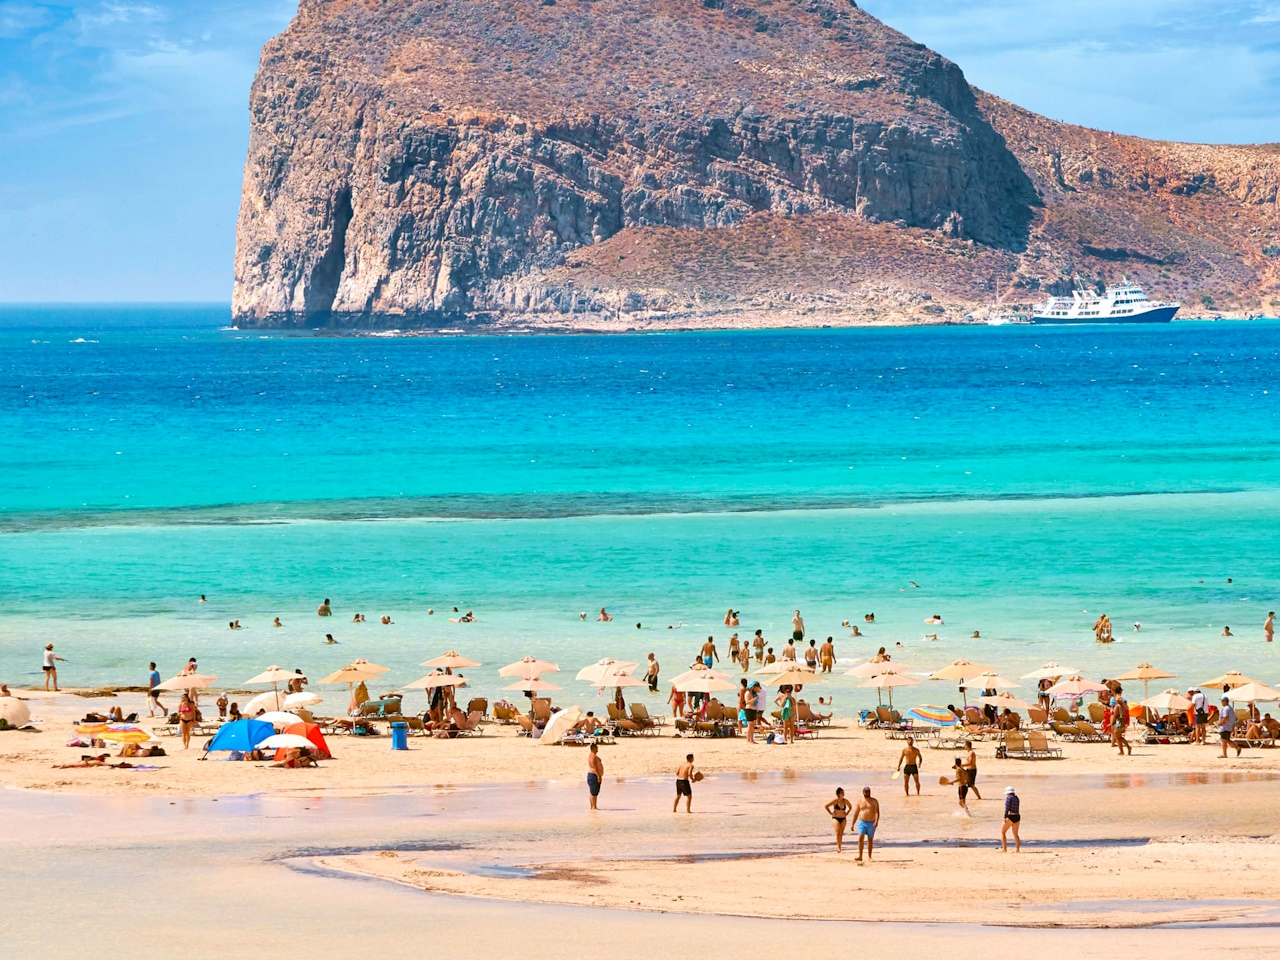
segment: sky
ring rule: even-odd
[[[0,301],[230,301],[236,214],[248,131],[247,96],[262,43],[287,26],[297,0],[0,0]],[[958,63],[973,84],[1055,119],[1157,138],[1217,142],[1280,141],[1280,0],[860,0],[865,10]]]

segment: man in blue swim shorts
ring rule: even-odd
[[[598,755],[598,744],[592,743],[589,750],[587,781],[590,797],[590,810],[597,810],[597,799],[600,791],[604,770],[603,764]]]
[[[856,832],[858,836],[858,862],[862,862],[862,855],[865,840],[868,861],[872,860],[872,853],[874,845],[874,834],[879,822],[880,810],[878,801],[871,796],[871,791],[869,787],[863,787],[862,796],[857,805],[854,812]]]

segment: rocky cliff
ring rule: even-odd
[[[1197,148],[1150,143],[1063,127],[971,90],[958,67],[839,0],[303,0],[293,25],[265,48],[251,96],[252,129],[238,229],[233,310],[241,326],[428,327],[513,323],[569,327],[936,319],[954,316],[1001,289],[1014,298],[1060,284],[1073,274],[1155,273],[1155,291],[1174,285],[1227,306],[1274,290],[1278,157],[1267,148]]]

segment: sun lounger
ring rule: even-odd
[[[1026,741],[1033,758],[1039,759],[1062,758],[1062,748],[1051,747],[1046,736],[1043,731],[1033,730],[1026,733]]]
[[[538,724],[543,725],[550,719],[551,713],[551,702],[549,698],[534,698],[533,703],[534,719]]]
[[[1088,721],[1083,719],[1078,719],[1075,724],[1078,731],[1077,739],[1082,741],[1095,742],[1100,742],[1110,739],[1101,733]]]
[[[1074,722],[1068,723],[1064,723],[1057,720],[1052,720],[1049,724],[1050,729],[1061,739],[1066,740],[1075,741],[1079,739],[1080,735],[1079,729]]]
[[[532,737],[535,729],[535,724],[530,718],[522,714],[516,714],[516,721],[519,725],[521,729],[519,735],[524,736]]]
[[[494,704],[493,709],[494,718],[496,722],[504,724],[513,724],[518,722],[519,711],[509,704],[500,702]]]
[[[631,719],[638,723],[642,726],[648,728],[655,728],[659,725],[649,714],[645,705],[641,703],[635,702],[630,705]]]
[[[1028,708],[1028,715],[1030,723],[1044,727],[1048,724],[1048,711],[1041,707],[1037,707],[1033,706]]]
[[[1099,724],[1103,723],[1106,711],[1102,704],[1096,702],[1088,703],[1086,708],[1089,715],[1089,719],[1091,723]]]
[[[820,714],[815,712],[806,700],[799,700],[797,703],[797,716],[799,721],[814,726],[820,725],[825,726],[830,724],[832,714]]]
[[[469,713],[464,723],[460,724],[458,728],[458,734],[463,736],[478,735],[483,735],[483,729],[481,725],[483,717],[480,711],[476,710]]]
[[[479,711],[483,719],[487,717],[489,704],[487,699],[478,697],[470,700],[467,707],[468,715],[472,712]]]
[[[1053,719],[1061,723],[1068,724],[1073,724],[1075,719],[1065,708],[1059,707],[1052,712]]]
[[[1032,753],[1022,733],[1015,730],[1006,732],[1004,743],[1004,757],[1011,759],[1032,759]]]

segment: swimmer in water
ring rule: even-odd
[[[335,639],[331,633],[327,633],[325,636],[325,642],[328,644],[334,644],[338,642]]]
[[[279,628],[283,626],[283,625],[278,616],[273,618],[273,627]]]

